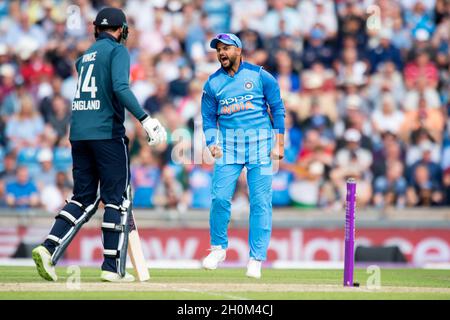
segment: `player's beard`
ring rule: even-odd
[[[220,62],[222,67],[225,71],[229,71],[230,70],[234,67],[238,60],[238,56],[230,57],[227,56],[225,61],[222,61],[222,58]]]

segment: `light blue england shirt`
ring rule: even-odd
[[[222,161],[226,163],[258,163],[262,161],[267,161],[272,147],[273,135],[277,133],[284,134],[284,127],[285,109],[281,98],[279,86],[275,78],[260,66],[254,65],[243,61],[234,76],[230,76],[222,67],[211,75],[204,86],[201,106],[204,132],[207,146],[216,143],[221,146],[224,154]]]

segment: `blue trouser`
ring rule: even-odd
[[[71,141],[72,147],[74,190],[72,200],[81,205],[80,207],[71,202],[65,205],[62,210],[69,213],[73,218],[78,219],[83,213],[83,208],[93,203],[97,196],[98,188],[100,184],[100,197],[103,203],[116,206],[120,206],[123,202],[127,186],[130,180],[129,158],[128,151],[128,137],[120,138],[101,140]],[[63,219],[57,218],[49,234],[60,239],[67,235],[72,226],[69,221]],[[118,249],[119,237],[120,233],[104,229],[102,232],[104,249],[109,250],[114,250]],[[105,207],[103,222],[113,224],[120,224],[121,214],[119,210],[109,207]],[[105,255],[102,270],[117,272],[116,258]],[[53,241],[48,239],[43,244],[52,254],[57,244]]]
[[[272,165],[270,161],[268,164],[246,164],[250,206],[249,229],[249,236],[250,258],[263,261],[266,260],[272,227]],[[235,189],[238,178],[245,164],[218,164],[217,162],[214,169],[212,193],[212,204],[210,212],[210,229],[211,245],[216,246],[220,245],[225,250],[228,246],[228,241],[227,230],[231,214],[231,202]]]

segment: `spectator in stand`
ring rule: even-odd
[[[404,120],[400,126],[400,132],[404,140],[408,140],[411,134],[417,130],[425,129],[430,133],[434,141],[440,142],[442,139],[442,134],[444,129],[445,123],[444,115],[441,110],[429,108],[426,101],[424,97],[421,97],[419,101],[419,105],[417,110],[412,110],[405,112]]]
[[[293,67],[293,63],[291,58],[287,52],[283,50],[279,50],[276,55],[276,71],[274,74],[274,76],[277,80],[279,84],[281,92],[295,92],[299,91],[300,87],[300,78],[298,74],[294,71]]]
[[[326,68],[330,68],[332,64],[333,58],[335,55],[335,53],[332,46],[326,43],[326,34],[322,25],[318,24],[311,29],[308,37],[308,41],[306,46],[304,50],[302,60],[304,68],[311,68],[314,62],[319,62],[323,64]]]
[[[42,27],[36,24],[32,24],[29,17],[28,13],[22,12],[20,16],[19,21],[15,21],[9,29],[8,33],[6,37],[6,42],[11,48],[18,44],[26,42],[32,40],[36,41],[38,47],[42,48],[46,45],[47,41],[47,36]]]
[[[28,49],[19,49],[21,50],[19,55],[21,59],[20,62],[20,73],[24,80],[26,85],[32,89],[37,90],[42,82],[46,81],[48,82],[54,74],[54,70],[53,66],[49,63],[48,59],[44,55],[44,51],[40,50]]]
[[[329,117],[322,111],[319,101],[317,97],[313,97],[311,104],[310,116],[305,119],[302,124],[302,128],[306,131],[312,129],[316,129],[320,134],[322,140],[330,143],[334,141],[333,124]]]
[[[414,87],[409,90],[404,97],[403,104],[403,108],[405,111],[416,110],[419,108],[420,99],[424,99],[424,101],[428,109],[440,109],[442,104],[438,92],[436,89],[429,86],[425,78],[418,78],[418,79]]]
[[[299,36],[301,31],[301,21],[298,16],[298,12],[293,8],[288,6],[288,0],[270,0],[269,3],[270,8],[269,10],[263,19],[263,26],[260,31],[267,37],[273,37],[278,35],[282,33],[286,33],[295,36]]]
[[[268,52],[265,48],[263,39],[258,31],[248,28],[244,28],[236,33],[243,45],[243,54],[248,62],[260,65],[264,65],[268,57]],[[289,35],[281,34],[274,38],[274,42],[278,44],[278,48],[287,50],[289,52],[290,46],[285,46],[283,40]],[[247,14],[249,12],[244,12]]]
[[[378,135],[378,136],[387,131],[398,135],[399,129],[399,124],[403,122],[404,116],[402,111],[397,108],[396,102],[394,98],[391,94],[384,94],[381,98],[380,104],[377,108],[372,115],[372,124],[374,133]]]
[[[405,93],[405,89],[403,80],[402,73],[396,70],[394,63],[392,61],[388,61],[380,65],[377,72],[372,75],[368,88],[368,97],[372,105],[376,105],[379,101],[379,97],[384,93],[388,93],[392,95],[398,105],[402,106],[404,101]]]
[[[14,89],[6,95],[1,106],[0,115],[5,123],[9,121],[12,116],[20,111],[20,106],[21,102],[20,102],[22,98],[29,95],[29,91],[26,86],[21,76],[16,76],[14,80]]]
[[[441,168],[439,164],[433,161],[431,151],[432,153],[432,144],[428,143],[421,144],[422,152],[422,157],[407,169],[406,176],[410,185],[414,185],[418,183],[418,177],[416,176],[417,172],[417,167],[425,167],[427,172],[426,174],[428,179],[439,188],[441,186],[442,176],[442,172]],[[419,173],[421,179],[424,173]],[[422,169],[418,170],[421,171]]]
[[[346,120],[346,118],[350,118],[354,116],[354,115],[358,115],[362,117],[366,117],[370,114],[370,110],[368,101],[361,96],[354,93],[347,94],[345,91],[340,93],[341,95],[337,102],[337,106],[339,114],[339,121]]]
[[[430,177],[430,173],[428,168],[425,164],[421,164],[416,166],[412,172],[412,180],[408,188],[407,193],[407,202],[409,206],[432,206],[439,205],[443,200],[443,192],[441,191],[440,182],[434,180]]]
[[[242,38],[242,34],[238,34],[238,32],[247,29],[251,29],[257,31],[262,30],[264,27],[263,20],[264,16],[267,12],[267,8],[268,4],[267,1],[261,0],[233,0],[232,3],[231,30],[234,33],[240,38],[243,44],[244,52],[249,43]]]
[[[294,173],[298,166],[304,169],[313,161],[318,161],[322,163],[327,166],[332,166],[334,147],[335,146],[334,142],[322,137],[320,131],[316,128],[311,128],[305,132],[305,137],[299,152],[296,162],[286,160],[282,162],[281,168],[286,169]]]
[[[337,75],[337,83],[341,84],[345,83],[347,79],[353,79],[359,83],[366,83],[366,74],[368,70],[367,64],[361,60],[358,60],[358,54],[357,49],[353,47],[349,47],[344,49],[342,53],[342,58],[335,60],[335,68]]]
[[[434,142],[433,138],[428,131],[423,129],[420,129],[412,133],[408,147],[405,161],[407,166],[410,166],[421,159],[423,154],[424,150],[431,149],[431,160],[436,163],[440,163],[441,155],[441,145]]]
[[[71,101],[73,98],[75,94],[77,86],[77,82],[78,76],[75,67],[75,65],[72,65],[71,74],[70,76],[64,79],[61,88],[61,94],[67,101]]]
[[[135,207],[150,208],[154,206],[154,194],[160,180],[161,171],[159,167],[158,162],[148,149],[142,148],[137,159],[134,162],[132,168],[132,184],[134,192],[133,203]]]
[[[156,86],[155,81],[156,77],[156,73],[154,63],[154,58],[150,55],[144,52],[140,52],[134,64],[131,65],[130,72],[130,76],[131,86],[133,93],[135,93],[137,99],[140,104],[144,104],[146,99],[155,92]]]
[[[380,176],[375,179],[374,186],[374,197],[373,201],[375,206],[380,208],[392,206],[395,206],[399,208],[403,208],[406,204],[406,200],[407,182],[403,175],[404,168],[403,164],[399,161],[395,161],[390,163],[385,176]]]
[[[52,109],[53,100],[54,96],[59,95],[61,95],[62,91],[62,80],[59,76],[55,76],[51,78],[50,82],[51,90],[49,90],[49,93],[42,98],[39,104],[39,111],[42,116],[46,124],[48,122],[50,117],[53,113],[53,107]]]
[[[275,207],[283,207],[290,206],[292,202],[289,192],[289,187],[294,179],[294,175],[290,172],[286,170],[279,170],[272,176],[272,205]]]
[[[383,63],[388,61],[392,61],[396,67],[396,69],[400,71],[403,70],[403,64],[401,56],[400,50],[394,46],[391,42],[392,38],[392,29],[383,28],[379,34],[380,42],[378,46],[374,48],[369,51],[369,57],[371,75],[378,70],[378,66]]]
[[[13,92],[15,87],[15,83],[16,71],[13,65],[5,61],[5,63],[1,63],[0,70],[0,103],[4,102],[5,97],[12,93]],[[1,48],[0,46],[0,50],[7,50],[7,48]]]
[[[349,1],[337,2],[338,9],[339,29],[339,35],[337,40],[338,44],[338,50],[347,47],[348,43],[352,42],[357,50],[360,58],[365,54],[368,37],[366,31],[367,21],[365,13],[367,9],[362,3],[358,3],[358,1],[351,0]]]
[[[417,88],[417,83],[419,79],[425,79],[428,87],[435,88],[437,87],[439,76],[438,71],[435,64],[431,61],[428,52],[424,50],[420,50],[416,52],[415,60],[409,63],[405,66],[404,73],[405,82],[407,89]]]
[[[164,8],[155,7],[153,24],[150,28],[140,30],[139,35],[139,48],[145,52],[155,56],[162,52],[165,47],[165,37],[169,32],[170,25],[166,14]]]
[[[30,180],[27,168],[22,166],[17,168],[16,179],[6,185],[6,202],[9,207],[20,209],[25,209],[39,206],[39,200],[37,187],[32,180]]]
[[[426,29],[429,33],[433,33],[435,27],[433,19],[431,10],[427,10],[425,3],[428,1],[420,0],[416,0],[412,8],[405,10],[405,23],[409,30],[413,31],[420,28]]]
[[[337,18],[335,12],[334,1],[330,0],[305,0],[303,1],[299,1],[297,9],[300,14],[301,28],[303,35],[308,35],[313,27],[318,24],[321,24],[324,28],[326,35],[326,40],[334,39],[337,33]]]
[[[162,171],[161,176],[161,180],[155,192],[153,201],[155,206],[160,208],[177,210],[177,208],[179,212],[184,212],[186,208],[185,207],[183,201],[183,187],[181,183],[176,176],[176,171],[174,167],[170,166],[165,166]]]
[[[324,155],[323,159],[328,158],[332,158],[334,150],[334,145],[329,143],[321,139],[320,132],[315,129],[311,129],[306,132],[304,141],[303,146],[300,151],[298,155],[297,162],[300,163],[304,162],[308,164],[316,152],[320,151],[320,153]]]
[[[373,151],[373,162],[371,167],[371,171],[375,180],[378,176],[385,176],[390,163],[399,162],[404,163],[404,153],[401,145],[398,140],[397,136],[389,132],[385,132],[381,135],[382,139],[382,143],[379,149]]]
[[[170,47],[168,46],[163,49],[163,50],[157,57],[155,61],[155,67],[156,75],[160,81],[165,81],[163,82],[169,83],[179,77],[179,64],[185,63],[184,59],[180,58],[179,53]]]
[[[29,96],[25,96],[20,99],[20,111],[9,120],[6,126],[6,135],[9,140],[9,147],[15,150],[26,147],[37,146],[40,140],[40,136],[44,131],[44,123],[41,117],[35,109],[33,99]]]
[[[177,112],[183,122],[187,122],[195,117],[200,111],[200,106],[201,96],[203,92],[202,85],[199,81],[194,80],[189,83],[188,93],[182,98],[180,100],[177,107]]]
[[[144,109],[151,114],[153,114],[157,113],[161,111],[163,105],[170,102],[170,98],[168,94],[169,92],[169,88],[168,83],[162,80],[158,81],[156,86],[155,93],[146,99],[145,103],[144,104]]]
[[[179,76],[174,80],[169,83],[169,95],[175,98],[173,99],[179,98],[181,99],[189,94],[189,87],[191,82],[194,81],[193,76],[193,71],[191,67],[188,63],[183,63],[179,65]]]
[[[183,26],[184,32],[185,52],[188,58],[189,58],[195,63],[197,63],[204,58],[206,54],[206,50],[204,46],[205,41],[207,41],[209,25],[208,16],[204,13],[199,13],[198,17],[194,18],[188,17],[190,24]],[[184,7],[188,8],[187,6]]]
[[[56,183],[56,177],[57,173],[53,165],[53,153],[51,149],[47,148],[42,148],[37,155],[37,159],[39,162],[41,170],[35,173],[33,177],[33,181],[34,181],[39,191],[41,191],[46,187],[44,186],[53,185],[53,187]]]
[[[212,186],[212,181],[213,165],[204,162],[200,165],[195,165],[190,171],[188,177],[188,182],[189,190],[188,188],[189,207],[195,209],[209,209],[211,204],[211,195],[210,191]]]
[[[207,14],[210,21],[210,26],[212,30],[216,33],[225,32],[229,32],[231,25],[231,19],[232,9],[230,1],[216,0],[209,0],[204,2],[203,0],[201,10]]]
[[[344,137],[346,144],[345,146],[337,150],[335,158],[335,166],[330,173],[331,180],[339,192],[340,196],[340,199],[344,199],[343,195],[345,194],[345,182],[347,178],[352,177],[358,180],[358,187],[360,191],[358,194],[358,203],[363,207],[369,204],[372,196],[371,179],[372,179],[370,170],[369,170],[373,160],[371,152],[365,149],[360,147],[361,137],[361,133],[357,130],[352,128],[345,131]]]
[[[52,110],[53,112],[49,115],[48,119],[48,123],[55,132],[58,139],[63,138],[68,132],[70,121],[70,110],[67,101],[63,97],[59,95],[54,95],[52,101]]]
[[[436,30],[433,35],[431,41],[431,43],[434,48],[447,47],[447,50],[449,45],[448,44],[450,40],[450,14],[447,13],[447,14],[442,17],[442,20],[437,27]]]
[[[448,14],[450,7],[448,1],[444,0],[434,0],[426,3],[427,9],[428,10],[432,12],[433,12],[435,18],[436,24],[438,24],[442,22]]]
[[[43,11],[40,18],[36,21],[36,25],[40,26],[47,35],[52,34],[55,28],[55,24],[52,13],[53,13],[53,6],[56,4],[51,0],[45,0],[43,1],[42,2],[42,11]]]
[[[63,190],[60,188],[60,184],[48,184],[43,186],[42,190],[40,190],[40,201],[44,209],[48,212],[53,212],[56,210],[61,210],[65,204],[64,200],[68,198],[68,194],[63,194]]]
[[[413,42],[411,31],[405,26],[401,11],[399,10],[393,21],[392,30],[393,31],[392,44],[401,51],[402,57],[406,57],[408,52],[412,48]]]
[[[299,101],[295,103],[295,110],[298,114],[299,121],[305,120],[310,115],[311,107],[313,100],[317,100],[322,112],[328,116],[332,122],[337,121],[338,113],[336,102],[336,90],[334,80],[334,72],[330,69],[326,69],[322,63],[315,62],[310,69],[302,71],[302,90],[299,97]]]
[[[431,44],[430,40],[431,36],[430,32],[425,29],[421,28],[414,30],[413,35],[413,47],[409,52],[405,59],[409,61],[413,60],[415,56],[414,56],[416,51],[426,51],[431,57],[435,57],[436,53],[435,49]]]
[[[313,161],[305,167],[298,167],[294,172],[295,180],[289,185],[289,195],[292,200],[293,206],[301,208],[316,208],[320,202],[320,190],[323,183],[323,179],[325,170],[324,164],[318,161]]]
[[[15,180],[16,176],[17,166],[17,162],[16,155],[12,152],[8,153],[4,156],[4,160],[3,169],[1,173],[0,171],[0,180],[7,184]]]
[[[340,148],[346,144],[344,136],[347,129],[357,129],[361,135],[360,142],[361,147],[371,151],[373,145],[372,138],[372,130],[368,116],[368,109],[364,105],[364,101],[358,96],[351,94],[344,98],[345,113],[339,119],[335,124],[334,129],[334,133],[337,138],[337,147]]]

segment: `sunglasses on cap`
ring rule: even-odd
[[[211,42],[210,45],[211,48],[215,49],[217,44],[219,41],[228,45],[232,45],[237,47],[238,48],[242,48],[242,45],[239,39],[235,35],[236,39],[228,34],[224,33],[221,33],[217,35],[216,36]]]
[[[215,37],[218,40],[227,40],[233,42],[237,47],[238,45],[235,40],[232,39],[229,35],[225,34],[220,34]]]

